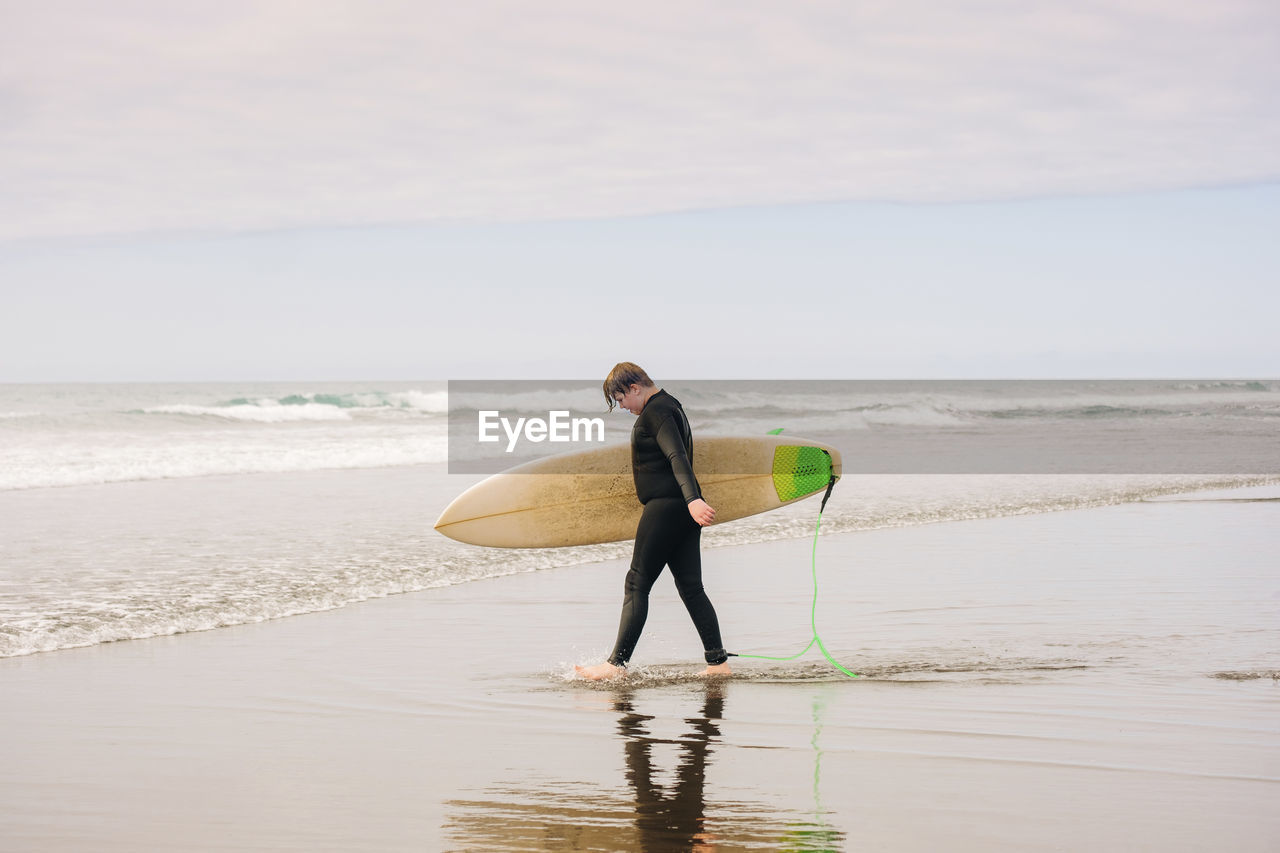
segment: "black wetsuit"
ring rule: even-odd
[[[702,497],[692,470],[692,433],[680,403],[661,389],[649,398],[633,426],[631,441],[633,475],[637,496],[644,507],[637,530],[631,566],[625,580],[623,605],[617,641],[609,662],[624,666],[635,649],[647,617],[649,593],[665,565],[669,565],[679,593],[702,639],[707,663],[718,664],[728,660],[721,639],[716,613],[702,585],[700,550],[701,526],[691,517],[687,504]]]

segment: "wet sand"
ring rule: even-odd
[[[484,580],[255,625],[0,660],[0,847],[6,850],[990,850],[1274,850],[1280,847],[1280,542],[1279,503],[1280,489],[1266,487],[1171,501],[820,537],[818,623],[827,649],[864,677],[848,680],[815,652],[791,663],[736,659],[734,679],[701,681],[698,641],[667,577],[659,582],[632,676],[620,684],[593,685],[569,680],[572,664],[598,661],[612,644],[625,564],[615,561]],[[731,650],[783,655],[809,641],[810,541],[795,540],[707,550],[705,574]]]

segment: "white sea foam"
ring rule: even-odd
[[[1183,414],[1245,406],[1252,410],[1280,410],[1280,383],[1272,381],[1206,382],[1197,383],[1144,381],[1052,382],[859,382],[851,381],[776,383],[776,387],[754,388],[755,383],[713,382],[694,382],[672,389],[689,410],[702,416],[799,413],[805,416],[823,412],[840,413],[884,412],[897,423],[939,425],[950,419],[959,424],[973,417],[1014,416],[1038,417],[1121,414]]]
[[[407,390],[392,392],[371,391],[367,392],[333,393],[315,392],[293,393],[280,397],[239,398],[214,405],[183,403],[152,406],[142,409],[144,414],[170,414],[220,418],[228,420],[262,423],[281,423],[295,421],[349,420],[356,416],[375,415],[390,410],[438,414],[448,412],[448,396],[446,391]]]
[[[447,452],[444,413],[448,410],[446,391],[425,386],[407,387],[248,385],[189,385],[72,386],[26,387],[0,391],[0,424],[4,425],[4,463],[0,468],[0,490],[261,472],[412,465],[443,462]]]
[[[148,437],[122,438],[91,443],[82,438],[74,447],[41,446],[11,447],[5,453],[5,465],[0,468],[0,490],[21,489],[219,475],[335,469],[374,468],[446,462],[447,440],[441,428],[427,430],[378,428],[356,433],[319,432],[302,435],[290,431],[260,432],[247,437],[234,433],[219,435],[205,433],[154,443]]]
[[[718,433],[731,434],[758,434],[768,431],[763,427],[783,428],[787,435],[803,436],[811,432],[824,433],[870,429],[874,427],[956,427],[971,423],[970,418],[946,405],[922,401],[892,405],[878,405],[859,408],[835,408],[799,414],[781,410],[754,411],[746,416],[725,408],[709,415],[697,410],[689,416],[695,428],[708,428]]]
[[[549,387],[545,388],[529,387],[532,383],[511,383],[509,388],[505,384],[475,383],[453,387],[453,396],[446,401],[455,409],[494,409],[512,413],[544,413],[554,410],[569,410],[577,412],[603,413],[608,409],[600,385],[595,383],[587,385],[574,384],[569,388]]]
[[[630,541],[575,548],[527,550],[476,549],[430,534],[430,516],[415,501],[423,485],[445,486],[431,475],[409,479],[390,474],[353,480],[275,480],[266,491],[251,481],[228,480],[204,485],[163,484],[156,489],[126,492],[117,518],[100,513],[86,519],[81,538],[30,549],[24,542],[10,543],[10,556],[19,561],[0,568],[14,594],[0,606],[0,657],[209,629],[331,609],[367,599],[562,566],[627,558]],[[839,487],[821,522],[823,534],[1103,506],[1191,489],[1259,482],[1259,478],[998,476],[966,477],[877,476],[851,478]],[[811,500],[706,531],[705,548],[812,537],[817,507]],[[70,492],[42,503],[54,524],[70,509],[100,500],[96,495]],[[20,562],[55,553],[59,560],[36,573]],[[342,498],[314,499],[314,483],[324,482]],[[379,500],[392,511],[374,511]]]
[[[387,398],[394,403],[402,407],[430,413],[447,413],[449,405],[448,394],[444,391],[427,392],[419,391],[406,391],[388,394]]]
[[[873,406],[857,413],[867,422],[871,424],[903,426],[954,426],[966,424],[966,419],[949,403],[923,400],[904,404]]]
[[[249,421],[259,423],[280,423],[294,421],[327,421],[350,420],[351,416],[347,411],[337,406],[320,403],[307,403],[299,405],[283,405],[274,400],[261,400],[256,403],[247,403],[223,406],[201,406],[185,404],[152,407],[142,410],[148,414],[165,414],[215,417],[235,421]]]

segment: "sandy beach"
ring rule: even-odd
[[[1280,842],[1280,700],[1275,653],[1280,613],[1274,515],[1280,488],[1265,487],[1100,508],[820,537],[820,628],[827,649],[864,677],[850,681],[815,652],[793,663],[735,659],[736,677],[711,685],[695,677],[699,647],[668,578],[660,582],[632,677],[622,684],[590,685],[568,679],[572,664],[599,659],[612,640],[624,561],[613,561],[479,581],[357,604],[338,611],[176,636],[0,660],[0,718],[6,759],[0,772],[0,834],[6,850],[845,850],[1273,850]],[[810,541],[789,540],[713,550],[706,554],[708,584],[734,651],[786,655],[808,640]]]

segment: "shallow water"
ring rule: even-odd
[[[850,680],[813,653],[793,662],[734,660],[735,676],[718,684],[697,679],[698,641],[668,580],[660,580],[630,680],[589,685],[565,678],[573,664],[599,660],[613,640],[625,560],[487,578],[274,622],[0,660],[0,722],[6,757],[0,775],[0,832],[12,849],[366,850],[769,849],[812,850],[1274,850],[1280,837],[1275,801],[1280,789],[1280,594],[1274,500],[1275,487],[1223,494],[1232,500],[1149,503],[821,536],[817,625],[831,655],[863,675]],[[810,637],[810,542],[796,538],[706,551],[706,579],[732,649],[782,654],[801,650]]]
[[[577,548],[512,550],[475,548],[448,540],[431,529],[443,506],[475,479],[448,475],[439,464],[394,468],[227,475],[0,492],[0,657],[217,628],[332,609],[369,599],[489,578],[628,557],[630,542]],[[1125,502],[1213,484],[1259,482],[1266,478],[1008,476],[848,477],[837,486],[822,520],[823,534],[1052,511]],[[806,500],[769,513],[710,528],[703,537],[706,550],[753,542],[804,542],[814,530],[818,501]]]

